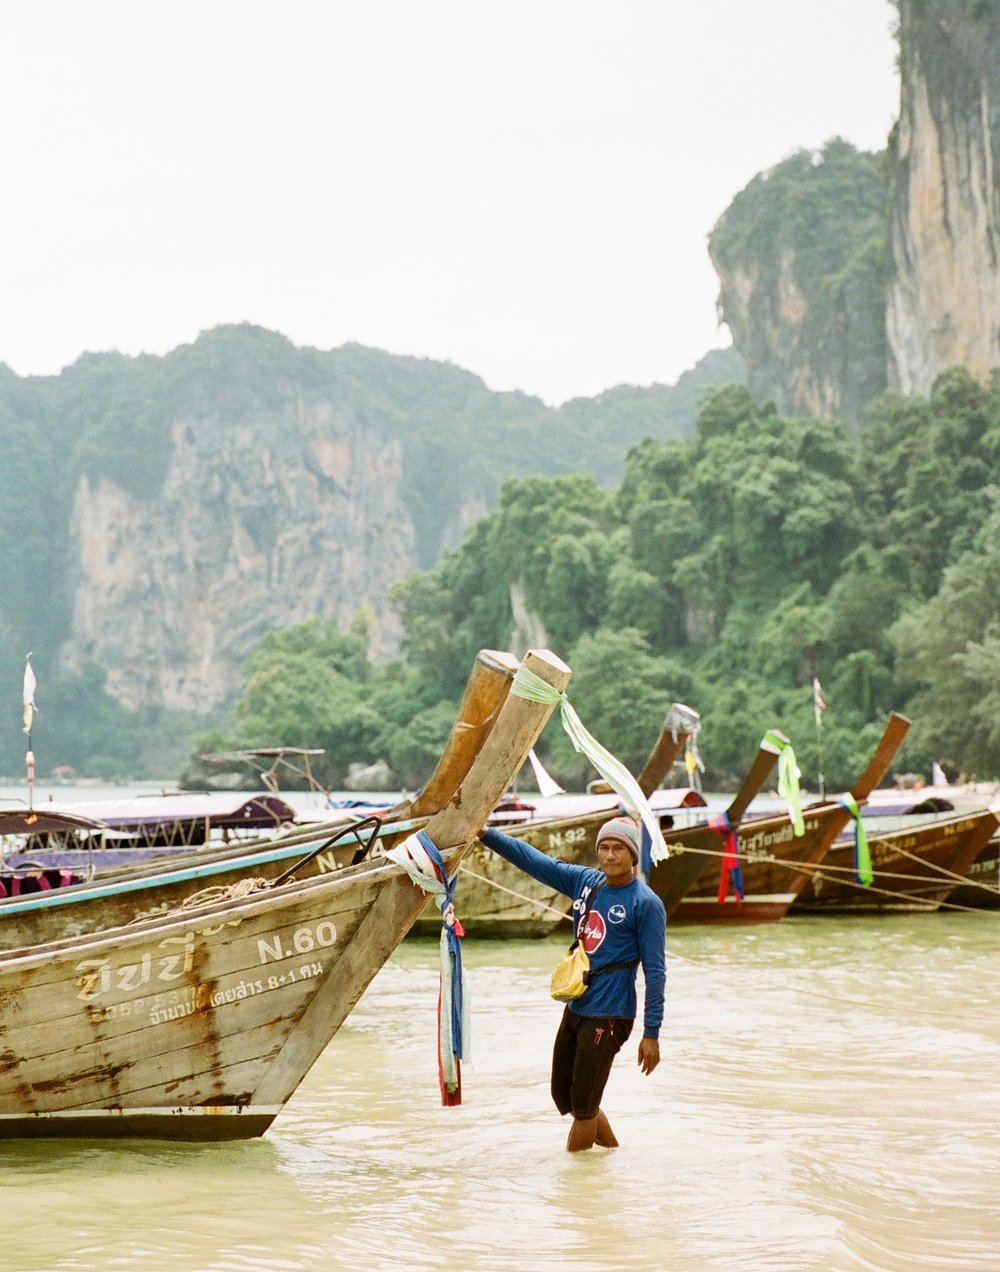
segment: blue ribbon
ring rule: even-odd
[[[462,928],[454,917],[453,901],[458,875],[448,878],[443,859],[435,844],[423,829],[417,832],[418,839],[434,866],[445,889],[437,898],[442,915],[442,931],[446,939],[450,972],[449,996],[451,1004],[451,1045],[454,1056],[460,1061],[463,1057],[463,972],[461,948]],[[446,916],[450,907],[452,914],[453,922],[448,924]]]

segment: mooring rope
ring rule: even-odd
[[[844,883],[871,895],[882,895],[905,902],[906,894],[856,882],[853,866],[841,866],[825,861],[810,863],[777,857],[771,854],[761,858],[747,857],[742,860],[748,866],[759,863],[769,863],[786,866],[804,873],[812,872],[813,877],[827,874],[837,883]],[[893,845],[891,850],[941,874],[945,881],[952,881],[957,886],[969,887],[995,898],[1000,898],[1000,891],[988,885],[947,870]],[[692,853],[713,859],[724,858],[724,851],[674,843],[669,845],[671,853]],[[979,913],[979,908],[948,901],[936,902],[918,897],[911,898],[925,909],[937,906],[961,912]],[[920,877],[909,873],[878,868],[875,873],[884,880],[897,880],[901,882],[912,882]],[[885,842],[876,838],[875,844]],[[935,879],[925,880],[932,885]]]
[[[560,919],[570,921],[570,914],[548,904],[534,899],[485,876],[478,874],[463,863],[459,868],[461,872],[471,877],[534,907],[544,910]]]
[[[924,911],[932,911],[941,908],[957,912],[976,913],[981,912],[978,908],[944,900],[937,900],[877,887],[874,883],[866,885],[858,883],[853,877],[841,877],[838,872],[844,868],[828,865],[823,862],[811,863],[780,859],[781,864],[796,872],[807,875],[811,880],[822,879],[824,872],[834,872],[838,875],[832,881],[853,888],[866,895],[884,896],[901,904],[910,904]],[[885,880],[894,879],[910,882],[916,881],[925,882],[930,886],[935,884],[934,878],[924,881],[911,874],[881,870],[875,873]],[[997,895],[993,889],[984,888],[992,895]],[[966,881],[962,879],[963,886]]]
[[[894,1008],[896,1004],[876,999],[857,999],[823,992],[812,987],[805,988],[785,980],[770,981],[769,987],[776,985],[796,993],[806,993],[811,997],[837,1003],[857,1006]],[[470,876],[528,904],[545,910],[562,920],[571,921],[573,916],[497,882],[472,870],[463,864],[458,869]],[[668,949],[666,958],[671,962],[680,962],[702,970],[714,971],[719,970],[715,964],[697,960]],[[923,1014],[953,1018],[953,1013],[924,1007]],[[686,851],[704,851],[706,855],[721,856],[721,852],[685,848]],[[954,907],[974,913],[981,913],[971,907]],[[899,894],[889,893],[893,897]]]

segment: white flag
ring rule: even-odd
[[[818,677],[813,677],[813,697],[814,713],[817,726],[821,724],[821,713],[827,708],[827,704],[824,698],[821,684]]]
[[[564,789],[547,773],[533,749],[529,751],[528,757],[534,773],[540,795],[546,799],[560,793],[564,793]]]
[[[32,727],[35,705],[34,698],[37,681],[28,654],[25,667],[23,685],[23,709],[24,733],[30,734]]]

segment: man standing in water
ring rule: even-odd
[[[631,1034],[637,1009],[636,968],[641,963],[645,977],[644,1032],[638,1048],[638,1065],[646,1076],[659,1064],[659,1030],[662,1023],[665,979],[665,911],[661,900],[635,875],[641,848],[641,830],[630,818],[616,817],[600,828],[596,843],[599,869],[556,861],[525,842],[490,828],[481,835],[484,844],[532,877],[573,899],[573,926],[591,960],[590,982],[583,995],[567,1005],[555,1040],[550,1091],[559,1113],[573,1116],[566,1148],[571,1152],[589,1149],[595,1144],[611,1148],[619,1145],[600,1103],[615,1056]],[[584,931],[580,931],[587,904],[596,888]]]

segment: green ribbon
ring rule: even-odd
[[[805,827],[801,809],[801,799],[799,781],[801,775],[792,746],[784,737],[772,731],[765,733],[763,741],[774,747],[778,753],[778,774],[777,789],[779,794],[789,805],[788,811],[796,836],[803,836]]]
[[[511,692],[519,697],[548,705],[559,705],[562,726],[577,752],[585,755],[592,765],[617,793],[630,814],[644,825],[651,838],[651,859],[655,863],[669,856],[656,816],[635,779],[625,766],[589,733],[565,695],[540,678],[522,663],[513,678]]]
[[[837,802],[849,812],[855,821],[855,869],[857,882],[864,886],[870,886],[873,882],[874,877],[866,831],[860,813],[858,802],[852,794],[850,792],[837,797]]]

